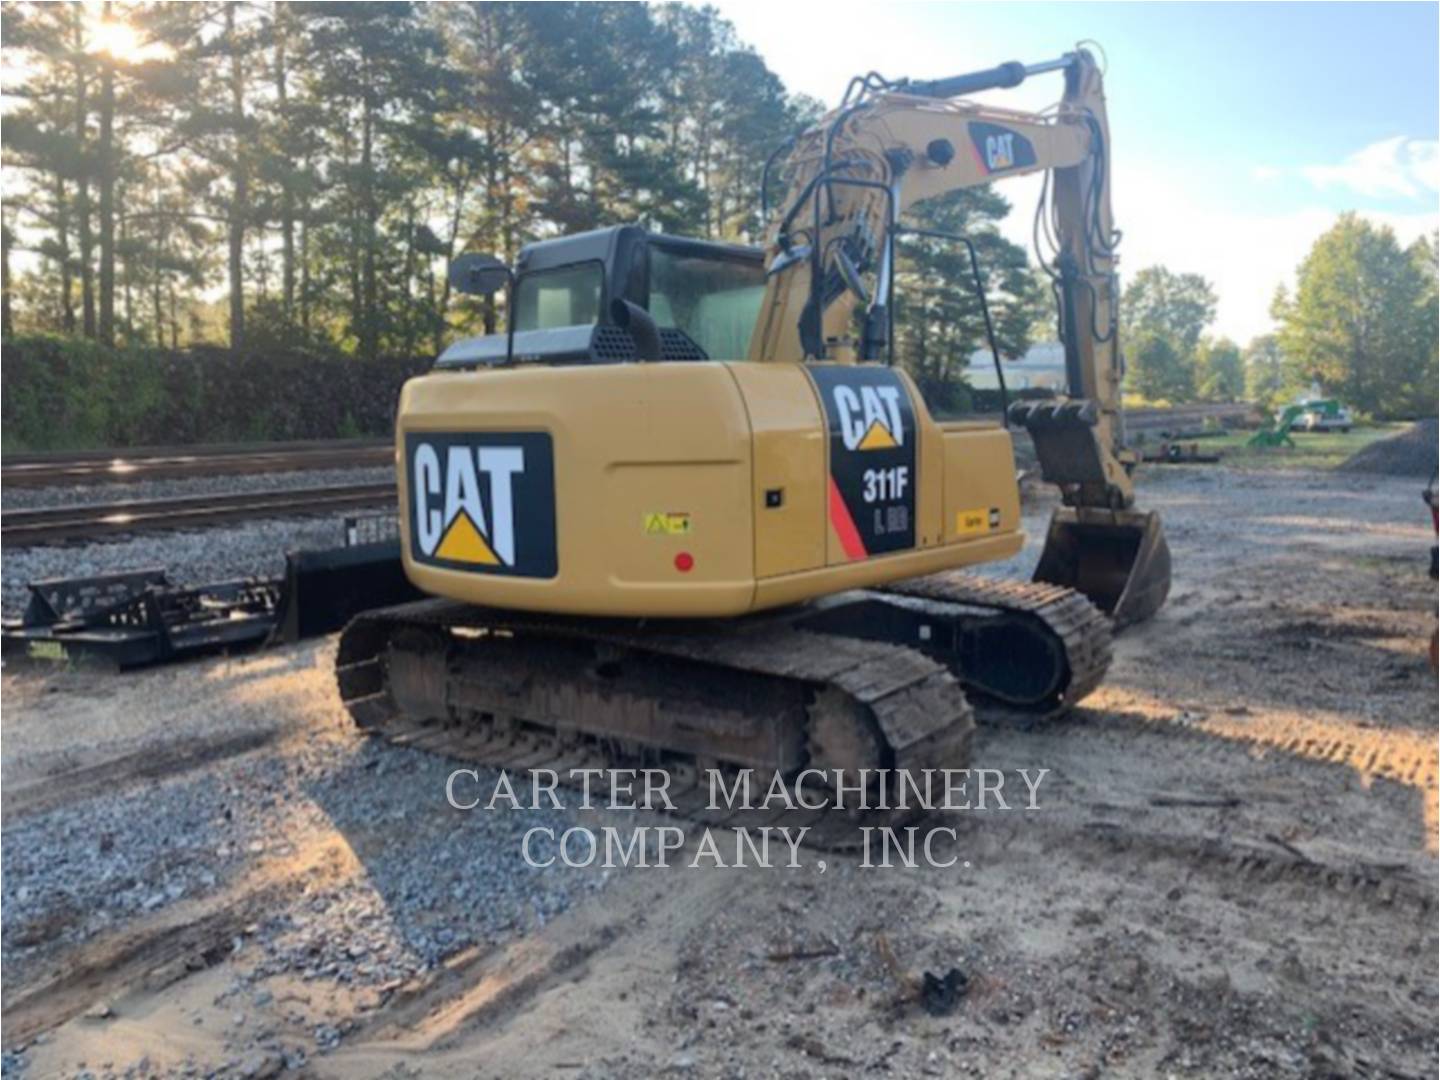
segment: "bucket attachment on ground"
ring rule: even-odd
[[[1152,617],[1167,599],[1171,580],[1171,560],[1158,513],[1153,512],[1062,509],[1055,510],[1034,579],[1079,590],[1113,619],[1117,629]]]
[[[278,628],[279,640],[289,643],[339,630],[361,611],[422,599],[424,595],[409,582],[404,573],[398,540],[382,540],[339,548],[301,551],[288,553]]]

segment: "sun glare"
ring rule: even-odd
[[[164,47],[156,43],[144,41],[130,24],[114,18],[107,19],[102,16],[92,20],[89,29],[90,52],[103,53],[123,62],[135,62],[155,58],[166,54]]]

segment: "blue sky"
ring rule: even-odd
[[[935,77],[986,67],[1011,59],[1031,62],[1059,55],[1083,37],[1099,41],[1108,57],[1107,92],[1111,114],[1117,224],[1125,231],[1121,270],[1128,275],[1155,262],[1204,274],[1214,282],[1221,300],[1215,330],[1241,341],[1269,329],[1269,300],[1338,212],[1351,208],[1394,228],[1403,243],[1440,225],[1440,7],[1432,3],[791,3],[724,0],[716,5],[790,87],[834,105],[851,74],[874,68],[887,76]],[[1051,75],[984,98],[1020,108],[1040,108],[1059,97],[1059,77]],[[1016,205],[1003,230],[1019,241],[1028,236],[1035,181],[1019,180],[1000,188]]]

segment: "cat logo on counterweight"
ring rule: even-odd
[[[406,447],[411,555],[415,560],[447,568],[523,576],[554,577],[556,565],[553,456],[548,433],[482,433],[448,434],[408,433]]]

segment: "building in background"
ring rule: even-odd
[[[1066,377],[1064,347],[1059,341],[1035,343],[1022,358],[1015,360],[1001,359],[1007,390],[1044,389],[1062,392],[1066,389]],[[967,364],[966,377],[970,387],[979,390],[998,390],[998,385],[992,355],[988,348],[981,348],[972,353]]]

